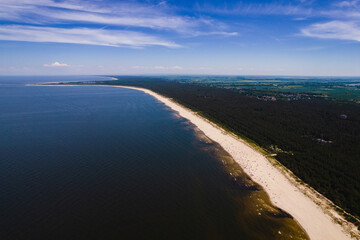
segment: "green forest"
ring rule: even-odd
[[[255,143],[270,153],[277,153],[276,159],[291,170],[294,174],[348,212],[359,218],[360,212],[360,104],[331,99],[315,99],[309,100],[303,99],[296,101],[265,101],[240,94],[234,90],[168,80],[162,78],[138,77],[120,77],[115,81],[96,82],[96,84],[136,86],[146,88],[173,99],[226,128],[239,136]]]

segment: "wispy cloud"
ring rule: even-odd
[[[281,3],[274,2],[268,3],[252,3],[238,2],[234,4],[229,5],[225,5],[222,7],[215,6],[208,4],[202,6],[198,6],[198,8],[205,12],[210,12],[220,14],[245,15],[280,15],[303,16],[312,14],[313,10],[311,6],[308,1],[301,1],[297,3],[293,3],[289,2],[285,4]]]
[[[45,42],[68,43],[82,44],[97,45],[119,47],[132,47],[139,48],[149,46],[161,46],[173,48],[182,47],[175,43],[160,39],[154,36],[132,31],[112,30],[81,28],[64,28],[42,27],[33,26],[13,25],[0,25],[0,40],[22,41],[37,42]]]
[[[360,4],[360,0],[352,0],[350,1],[343,1],[335,3],[334,5],[338,7],[354,7],[359,5]]]
[[[57,22],[65,22],[63,21],[72,22],[93,23],[100,24],[113,25],[118,26],[137,27],[157,29],[167,30],[182,31],[195,27],[200,24],[194,19],[185,17],[171,16],[159,16],[155,17],[151,16],[136,16],[138,17],[130,16],[120,16],[114,15],[93,13],[83,12],[70,12],[48,11],[44,11],[41,15],[52,19],[50,21]]]
[[[57,61],[56,62],[49,64],[45,64],[42,66],[47,67],[68,67],[71,66],[65,63],[61,63]]]
[[[234,32],[218,31],[210,31],[206,32],[200,31],[192,31],[194,32],[189,32],[190,36],[206,36],[215,35],[227,37],[234,36],[238,36],[239,34],[238,32]]]
[[[110,10],[99,5],[97,9],[94,7],[82,7],[82,5],[68,4],[49,1],[43,1],[42,5],[35,3],[30,3],[33,1],[24,1],[25,3],[21,1],[16,1],[9,4],[0,3],[0,18],[16,22],[38,24],[42,25],[58,23],[75,23],[102,24],[118,26],[151,28],[167,30],[182,31],[185,29],[194,27],[204,23],[196,19],[182,16],[170,15],[163,12],[160,9],[156,11],[154,9],[136,6],[131,6],[127,4],[122,4],[119,11]],[[120,7],[115,4],[115,9]]]
[[[205,19],[175,14],[166,4],[142,4],[134,2],[123,2],[117,3],[111,2],[111,7],[101,1],[79,1],[69,0],[65,1],[45,0],[2,0],[0,3],[0,19],[10,20],[15,22],[45,25],[50,23],[54,24],[74,23],[101,24],[126,27],[143,28],[148,28],[164,30],[170,30],[178,32],[193,32],[194,28],[209,27],[213,26],[214,21],[208,21]],[[219,26],[221,24],[215,23]]]
[[[336,21],[332,21],[330,22],[313,24],[301,30],[302,34],[305,36],[326,39],[330,39],[351,40],[360,42],[360,27],[357,23],[353,22]]]
[[[2,0],[0,3],[1,8],[0,12],[4,12],[7,10],[13,10],[15,14],[19,13],[23,13],[27,11],[31,11],[36,10],[47,8],[56,8],[60,10],[74,10],[92,12],[109,12],[110,10],[95,4],[98,1],[76,0],[64,0],[60,1],[50,0]]]
[[[238,32],[228,32],[224,30],[224,24],[209,18],[189,16],[176,14],[172,8],[168,6],[166,2],[152,3],[148,2],[144,3],[133,1],[110,2],[104,1],[74,0],[0,0],[0,19],[12,23],[12,25],[0,25],[0,40],[28,41],[41,42],[55,42],[132,47],[142,47],[154,45],[168,47],[179,47],[179,45],[168,40],[162,40],[170,37],[169,32],[175,33],[179,36],[190,37],[205,35],[236,36]],[[76,26],[70,29],[64,26],[69,25]],[[100,29],[105,27],[107,30]]]
[[[327,18],[328,20],[343,19],[348,19],[355,18],[360,19],[360,0],[335,1],[331,1],[327,4],[314,4],[315,0],[302,0],[294,1],[273,1],[266,3],[258,3],[239,1],[232,4],[225,4],[221,6],[212,5],[207,3],[197,6],[198,11],[218,14],[223,15],[236,15],[240,16],[261,15],[268,15],[287,16],[292,17],[291,19],[295,21],[306,20],[317,18]]]

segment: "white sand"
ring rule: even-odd
[[[360,239],[360,234],[354,225],[348,222],[341,216],[335,212],[331,202],[322,196],[308,186],[297,184],[290,171],[282,167],[275,167],[270,161],[275,161],[268,158],[239,138],[232,134],[227,132],[218,126],[188,109],[161,95],[146,89],[131,87],[124,87],[142,91],[154,97],[165,104],[181,116],[189,120],[197,127],[208,137],[222,146],[234,159],[252,179],[261,185],[268,194],[273,203],[293,216],[313,240],[331,240]],[[342,225],[335,222],[341,221]],[[124,86],[110,86],[113,87],[122,87]]]
[[[272,202],[277,206],[291,214],[300,224],[305,230],[311,239],[316,240],[325,240],[360,239],[359,233],[354,225],[345,221],[343,218],[332,211],[328,200],[321,196],[313,190],[305,186],[297,186],[296,182],[287,174],[274,167],[264,155],[250,146],[246,143],[232,134],[228,133],[224,130],[188,109],[161,95],[146,89],[131,87],[125,87],[142,91],[154,97],[165,104],[173,110],[179,113],[179,115],[189,120],[203,132],[208,137],[222,146],[226,150],[251,178],[262,186],[268,194]],[[343,222],[343,227],[339,224],[335,223],[334,217]],[[351,230],[353,238],[348,234]],[[315,200],[319,205],[315,204]]]

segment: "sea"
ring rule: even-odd
[[[205,137],[189,122],[150,95],[131,89],[96,86],[27,86],[34,83],[56,82],[93,81],[111,79],[102,76],[2,77],[0,79],[0,240],[43,239],[96,239],[100,240],[115,239],[253,239],[291,239],[307,239],[306,235],[291,216],[262,210],[271,204],[261,188],[249,189],[240,187],[234,183],[222,164],[219,146]]]

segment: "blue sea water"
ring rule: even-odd
[[[0,239],[265,239],[277,239],[277,229],[286,224],[270,218],[260,218],[256,220],[241,213],[247,208],[237,200],[247,193],[234,193],[217,158],[210,149],[215,143],[203,142],[197,137],[191,124],[178,116],[162,103],[150,96],[135,90],[99,86],[53,87],[24,85],[31,83],[63,81],[85,81],[104,80],[104,77],[84,76],[80,77],[0,77]]]

